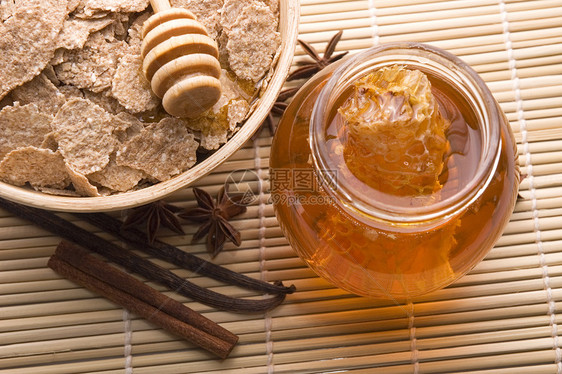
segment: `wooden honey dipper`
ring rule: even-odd
[[[161,98],[164,109],[171,115],[179,117],[195,117],[213,106],[221,96],[221,85],[219,79],[221,72],[221,67],[218,61],[218,49],[215,41],[209,37],[204,26],[196,20],[194,14],[185,8],[172,8],[167,0],[149,0],[155,13],[144,23],[142,33],[143,41],[141,47],[141,54],[143,58],[143,72],[151,84],[151,88],[156,95]]]

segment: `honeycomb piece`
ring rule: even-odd
[[[393,65],[376,71],[362,78],[355,83],[353,92],[339,110],[345,122],[346,136],[344,143],[344,159],[351,172],[364,183],[383,192],[398,196],[413,196],[436,192],[442,187],[438,180],[444,166],[444,157],[448,148],[448,143],[444,133],[450,124],[439,112],[438,105],[431,91],[431,85],[426,75],[417,70],[411,70],[399,65]]]

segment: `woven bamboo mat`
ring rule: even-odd
[[[315,276],[295,255],[281,233],[268,200],[268,161],[271,139],[265,131],[257,141],[249,143],[212,174],[196,184],[215,194],[233,169],[247,169],[256,173],[263,183],[257,185],[258,201],[233,223],[243,234],[240,249],[228,244],[215,262],[254,277],[296,285],[298,291],[271,313],[244,315],[215,310],[171,293],[167,293],[242,337],[230,358],[220,361],[59,276],[45,266],[60,239],[4,212],[0,212],[0,373],[224,373],[307,373],[328,372],[381,373],[562,373],[562,340],[558,326],[562,321],[562,0],[519,1],[493,0],[426,1],[422,0],[301,0],[300,37],[321,50],[336,30],[345,29],[339,50],[359,51],[378,43],[394,41],[421,41],[450,50],[472,65],[483,76],[507,115],[518,142],[520,166],[527,177],[521,185],[521,197],[505,233],[484,261],[454,285],[405,305],[373,301],[345,293]],[[188,245],[196,226],[185,225],[185,237],[162,231],[160,238],[207,259],[203,245]],[[177,273],[214,290],[235,296],[262,297],[175,269]],[[181,206],[194,206],[193,195],[190,188],[175,193],[169,200]],[[302,50],[297,50],[295,62],[304,59]]]

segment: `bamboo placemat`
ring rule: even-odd
[[[383,373],[562,373],[562,341],[558,327],[562,316],[562,0],[519,1],[497,0],[469,0],[447,1],[402,0],[393,1],[301,0],[300,38],[322,50],[331,36],[341,29],[345,30],[337,50],[356,52],[381,42],[414,41],[429,43],[451,51],[470,63],[485,79],[506,113],[517,139],[522,171],[526,174],[514,215],[496,247],[479,266],[452,286],[404,305],[374,301],[347,294],[316,277],[296,256],[283,237],[268,199],[268,161],[271,139],[265,131],[257,141],[249,143],[212,174],[195,184],[215,194],[233,169],[247,169],[256,173],[263,183],[255,185],[259,200],[233,222],[243,235],[240,249],[228,244],[215,261],[234,270],[269,281],[280,280],[299,289],[273,312],[247,316],[216,310],[166,292],[242,337],[230,358],[220,361],[59,276],[45,266],[60,239],[4,212],[0,212],[0,373],[241,373],[309,373],[324,372]],[[178,236],[162,230],[160,238],[207,259],[203,245],[188,245],[196,226],[185,225],[186,236]],[[178,270],[176,272],[212,289],[235,296],[262,297]],[[181,206],[195,205],[190,187],[174,194],[169,200]],[[302,50],[297,50],[295,62],[304,59]]]

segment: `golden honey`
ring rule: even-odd
[[[488,89],[475,72],[456,57],[427,45],[409,43],[382,45],[350,58],[312,78],[296,95],[281,120],[273,142],[270,161],[271,193],[277,217],[286,236],[297,253],[316,273],[341,288],[360,295],[397,300],[406,300],[447,286],[474,267],[491,250],[507,223],[515,203],[519,181],[515,143],[508,122]],[[410,192],[401,188],[399,194],[384,188],[386,182],[394,178],[392,173],[378,175],[368,171],[383,164],[381,158],[408,164],[412,155],[400,148],[400,142],[386,148],[398,152],[381,154],[357,146],[360,142],[349,142],[349,135],[340,109],[350,97],[354,83],[370,73],[395,65],[421,71],[430,81],[432,94],[447,125],[445,131],[447,146],[437,183],[439,187]],[[420,173],[411,173],[408,180],[421,181]],[[348,154],[354,154],[355,166],[345,160]]]

